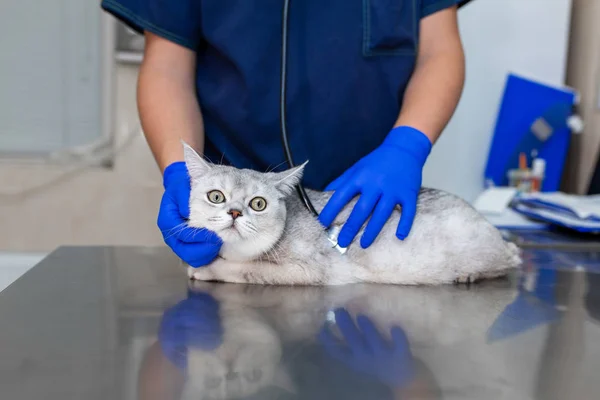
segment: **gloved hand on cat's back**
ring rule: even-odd
[[[222,245],[222,240],[213,232],[206,229],[193,228],[186,225],[189,217],[190,179],[185,162],[175,162],[166,168],[163,175],[163,184],[165,191],[162,198],[157,222],[166,244],[185,262],[193,267],[201,267],[210,264],[217,256]]]
[[[401,126],[391,130],[382,144],[355,164],[327,187],[325,191],[335,191],[318,218],[325,227],[330,226],[341,211],[355,196],[360,195],[356,204],[338,236],[338,244],[344,248],[349,246],[369,217],[369,221],[360,240],[361,247],[366,248],[373,243],[397,205],[402,205],[401,218],[395,235],[402,241],[409,235],[416,213],[417,201],[422,182],[422,170],[432,147],[431,141],[425,134],[414,128],[406,126]]]

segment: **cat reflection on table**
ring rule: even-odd
[[[221,311],[223,327],[223,335],[222,344],[218,347],[210,350],[197,347],[187,347],[187,367],[188,381],[184,387],[181,400],[189,400],[202,398],[211,399],[238,399],[256,393],[261,389],[268,386],[274,386],[290,390],[290,383],[288,375],[280,365],[282,350],[279,335],[264,320],[259,313],[249,308],[229,307],[221,302]]]
[[[187,320],[187,312],[166,312],[160,329],[176,331],[175,343],[166,343],[165,335],[159,334],[160,345],[150,347],[142,366],[140,379],[142,399],[199,399],[268,398],[320,398],[315,394],[334,393],[344,390],[357,392],[344,398],[360,398],[360,389],[369,384],[391,393],[391,397],[373,396],[369,398],[438,399],[441,388],[468,387],[485,398],[500,391],[511,398],[505,381],[498,382],[497,376],[507,377],[508,369],[501,362],[494,368],[477,368],[480,357],[499,359],[497,354],[479,351],[477,346],[486,346],[485,333],[496,319],[499,307],[512,301],[515,293],[500,282],[492,283],[500,288],[487,287],[485,296],[476,291],[452,287],[422,288],[388,285],[307,286],[299,287],[191,282],[192,291],[203,296],[190,296],[182,302],[186,310],[194,310],[195,321]],[[368,340],[380,341],[400,350],[396,358],[360,358],[358,363],[347,364],[353,372],[345,372],[345,360],[336,360],[335,349],[318,339],[324,329],[328,329],[357,356],[362,348],[351,339],[346,328],[331,326],[331,310],[341,310],[360,328],[358,320],[367,317],[378,334]],[[390,381],[390,375],[377,376],[368,374],[377,369],[384,372],[396,370],[398,381]],[[406,336],[404,341],[394,341],[394,327],[401,327]],[[448,360],[454,365],[451,369],[443,368]],[[468,350],[469,357],[457,357]],[[369,375],[377,384],[366,382]],[[166,322],[167,315],[175,317]]]
[[[148,349],[140,374],[140,398],[146,400],[160,399],[195,400],[239,399],[257,393],[263,388],[271,386],[287,388],[290,379],[280,365],[282,349],[279,336],[256,310],[230,302],[219,302],[207,291],[196,290],[188,292],[188,297],[166,311],[163,315],[158,335],[159,342]]]
[[[191,178],[190,213],[188,225],[193,228],[204,228],[215,232],[223,241],[219,257],[209,265],[201,268],[188,268],[189,277],[194,280],[239,283],[294,285],[336,285],[360,282],[400,284],[424,284],[429,285],[473,281],[504,276],[521,262],[518,248],[514,244],[505,242],[499,231],[467,203],[453,195],[438,190],[422,189],[419,196],[417,212],[410,235],[403,241],[397,240],[395,232],[402,210],[397,207],[374,243],[365,250],[352,243],[343,256],[332,247],[322,226],[294,194],[295,188],[300,181],[306,164],[281,172],[262,172],[212,164],[205,161],[188,145],[184,144],[185,161]],[[327,192],[307,191],[318,212],[323,208],[332,194]],[[342,226],[356,203],[355,198],[338,216],[334,223],[335,228]]]

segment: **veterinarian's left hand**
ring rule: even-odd
[[[344,309],[335,310],[336,324],[343,337],[344,342],[340,342],[333,334],[328,326],[323,327],[319,335],[319,340],[329,355],[342,362],[355,371],[374,376],[382,382],[394,388],[402,388],[411,383],[415,376],[414,364],[407,337],[401,328],[395,326],[391,330],[391,342],[383,338],[369,318],[365,316],[358,316],[356,325],[348,312]]]
[[[373,243],[397,205],[402,205],[402,215],[395,235],[401,240],[407,237],[411,229],[416,212],[417,197],[422,183],[422,169],[433,145],[426,135],[412,127],[402,126],[393,129],[379,147],[359,161],[327,187],[325,191],[336,191],[319,216],[319,220],[325,227],[329,227],[343,208],[356,196],[361,195],[339,235],[338,244],[342,247],[348,247],[367,220],[371,216],[360,241],[361,247],[366,248]]]
[[[221,344],[223,331],[219,314],[219,303],[210,295],[203,292],[196,292],[189,290],[188,297],[166,311],[163,316],[160,324],[158,336],[161,347],[167,358],[183,369],[187,363],[187,349],[192,347],[210,350],[217,348]]]

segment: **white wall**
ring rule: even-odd
[[[96,167],[65,174],[72,170],[71,166],[0,163],[0,251],[50,251],[62,245],[164,245],[156,223],[157,212],[162,192],[161,177],[142,134],[138,132],[126,148],[116,159],[113,168]],[[119,65],[116,71],[116,136],[117,148],[128,138],[131,128],[139,124],[135,96],[138,67]]]
[[[467,76],[463,95],[456,113],[432,152],[424,171],[424,184],[449,191],[463,197],[468,201],[473,201],[483,188],[483,176],[496,118],[507,74],[513,72],[540,80],[551,84],[560,85],[564,83],[565,76],[571,0],[476,0],[459,11],[460,30],[466,54]]]
[[[99,101],[102,93],[102,58],[100,49],[101,23],[100,12],[97,2],[74,0],[2,0],[0,8],[0,120],[0,153],[19,154],[41,153],[61,150],[66,147],[77,146],[99,140],[104,133],[104,129]]]

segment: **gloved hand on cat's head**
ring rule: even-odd
[[[329,355],[358,372],[373,376],[390,387],[400,389],[410,385],[416,376],[415,365],[406,334],[401,328],[396,326],[391,329],[391,341],[386,340],[378,331],[371,320],[363,315],[356,317],[356,325],[348,312],[344,308],[335,310],[335,323],[343,338],[337,339],[326,324],[319,334],[318,340]]]
[[[417,201],[422,182],[422,170],[432,147],[430,139],[423,133],[416,129],[406,126],[400,126],[392,130],[380,146],[360,160],[327,187],[325,191],[335,191],[319,216],[319,220],[325,227],[329,227],[341,211],[355,196],[361,195],[339,235],[338,244],[344,248],[349,246],[369,217],[370,219],[360,241],[361,247],[366,248],[373,243],[397,205],[402,205],[402,215],[395,235],[403,241],[409,234],[415,217]]]
[[[157,223],[162,233],[165,243],[185,262],[195,268],[210,264],[218,255],[223,241],[213,232],[206,229],[193,228],[186,225],[189,217],[190,179],[187,168],[184,162],[175,162],[166,168],[163,175],[163,184],[165,191],[161,201]]]

